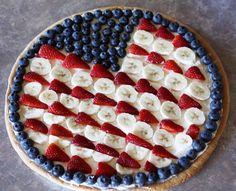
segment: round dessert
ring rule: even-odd
[[[174,21],[161,14],[135,8],[121,8],[117,7],[94,10],[71,16],[58,22],[41,33],[29,44],[16,61],[11,73],[6,98],[6,124],[8,133],[13,146],[26,164],[35,171],[58,184],[74,189],[102,189],[109,188],[123,190],[140,187],[145,188],[165,189],[185,181],[200,169],[213,151],[225,125],[228,114],[229,97],[227,80],[223,68],[217,55],[200,36],[187,27]]]

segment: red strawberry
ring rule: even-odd
[[[193,124],[191,125],[190,125],[186,133],[188,135],[193,139],[196,139],[198,137],[200,130],[200,129],[197,125]]]
[[[157,171],[157,167],[155,165],[148,161],[147,160],[144,166],[144,170],[148,172],[156,172]]]
[[[33,130],[41,133],[46,134],[48,133],[48,129],[46,125],[41,121],[36,119],[27,119],[24,123],[24,127],[29,128]]]
[[[148,142],[137,136],[133,134],[129,133],[126,137],[126,141],[133,144],[146,148],[150,150],[152,150],[153,146]]]
[[[65,59],[65,55],[60,52],[61,51],[56,50],[53,46],[46,44],[45,44],[41,46],[39,50],[39,56],[43,58],[50,59],[56,59],[63,60]]]
[[[127,74],[123,72],[118,72],[120,73],[117,73],[115,77],[114,82],[116,85],[122,85],[122,84],[134,86],[135,84],[135,83]]]
[[[145,49],[140,46],[135,44],[131,44],[128,48],[128,53],[130,53],[136,55],[145,56],[149,54]]]
[[[168,29],[162,26],[158,28],[156,34],[155,35],[156,37],[160,37],[168,40],[172,40],[174,37],[174,36],[171,32],[167,30]]]
[[[72,138],[73,136],[73,135],[69,130],[58,124],[52,124],[50,128],[49,129],[49,134],[52,135],[59,137],[65,137]]]
[[[135,86],[135,88],[138,92],[142,93],[146,92],[150,93],[155,94],[157,93],[156,89],[150,85],[149,81],[145,79],[139,79]]]
[[[91,141],[85,137],[81,135],[77,134],[72,140],[72,144],[73,144],[80,147],[88,148],[94,150],[95,150],[95,147],[92,141]]]
[[[155,116],[149,111],[145,109],[141,109],[143,110],[140,110],[138,119],[141,121],[151,124],[157,124],[159,122]]]
[[[76,155],[74,157],[73,155],[67,164],[67,171],[71,173],[74,173],[78,171],[82,172],[86,174],[90,174],[92,171],[92,170],[88,163],[83,159]]]
[[[163,101],[171,101],[175,103],[178,103],[177,99],[176,99],[172,93],[166,88],[162,86],[157,90],[157,95],[160,100]]]
[[[163,147],[159,145],[155,145],[153,148],[152,153],[157,156],[164,158],[178,159],[177,158],[177,157],[173,155],[173,154],[168,151]]]
[[[174,47],[178,48],[181,47],[188,47],[189,45],[189,43],[180,35],[176,35],[172,41],[172,45],[173,43]]]
[[[184,75],[189,78],[191,79],[204,80],[205,80],[205,78],[203,74],[202,74],[200,70],[197,66],[193,66],[189,68],[188,69],[185,73]]]
[[[137,169],[141,167],[141,166],[138,162],[125,152],[122,152],[119,157],[117,161],[117,163],[124,167]]]
[[[162,64],[165,60],[161,55],[155,52],[150,52],[147,58],[147,62],[154,64]]]
[[[155,32],[157,30],[155,26],[155,25],[152,24],[152,22],[146,19],[140,19],[139,24],[137,27],[138,30],[144,30],[150,32]]]
[[[182,94],[180,98],[179,99],[178,104],[181,109],[187,109],[193,107],[197,107],[195,108],[201,109],[202,107],[199,103],[192,98],[186,94]]]
[[[100,127],[100,124],[90,116],[83,112],[79,112],[77,115],[76,120],[77,123],[83,125],[89,125],[93,126]]]
[[[168,119],[163,119],[160,123],[160,129],[164,129],[169,132],[174,133],[182,132],[184,129],[183,127],[179,125]]]
[[[55,101],[50,107],[49,105],[48,112],[56,115],[69,116],[67,117],[71,116],[72,117],[77,115],[71,111],[67,108],[61,103],[57,101]]]
[[[51,144],[47,147],[47,149],[45,153],[45,157],[46,155],[47,159],[54,161],[67,162],[70,160],[69,156],[61,149],[55,144],[53,143]]]
[[[167,60],[164,64],[163,68],[167,70],[182,74],[183,72],[181,68],[179,66],[174,60]]]
[[[28,94],[24,94],[20,96],[19,102],[20,104],[35,108],[47,109],[48,107],[49,106],[39,100],[35,97]]]
[[[94,95],[90,92],[81,87],[77,86],[73,88],[72,91],[71,95],[74,97],[78,98],[79,99],[87,99],[94,98]]]
[[[114,100],[101,93],[96,93],[95,97],[94,98],[93,103],[97,105],[112,106],[116,106],[117,104],[118,103]]]
[[[68,68],[75,68],[86,69],[90,69],[89,65],[83,61],[80,57],[75,54],[71,53],[72,54],[67,55],[62,64],[63,67]]]
[[[24,80],[28,82],[37,82],[41,84],[41,85],[48,86],[49,84],[49,82],[40,75],[38,73],[34,72],[29,72],[24,75]]]
[[[96,175],[97,177],[103,175],[110,177],[118,173],[117,172],[113,167],[112,167],[106,163],[104,162],[99,162],[98,165],[96,172]]]
[[[114,77],[111,72],[108,71],[103,65],[99,64],[95,64],[92,69],[90,73],[91,77],[98,78],[107,78],[113,80],[114,80]]]
[[[116,112],[119,113],[128,113],[134,115],[138,115],[139,113],[139,112],[135,107],[124,101],[120,101],[120,103],[119,101],[116,108]]]
[[[96,145],[95,148],[96,151],[107,155],[115,157],[119,157],[119,153],[114,149],[104,144],[100,144],[100,143]]]
[[[109,123],[105,122],[106,123],[103,123],[100,129],[106,132],[107,133],[123,137],[126,137],[126,135],[123,131]]]
[[[67,85],[60,81],[56,79],[55,79],[51,81],[49,88],[50,90],[54,90],[55,92],[60,93],[71,94],[71,90]]]

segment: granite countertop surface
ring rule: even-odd
[[[25,166],[12,147],[8,138],[4,122],[4,95],[6,90],[8,77],[12,67],[18,54],[22,51],[29,41],[46,27],[62,18],[78,12],[105,6],[113,6],[115,5],[141,7],[149,9],[153,11],[159,11],[171,16],[191,26],[207,39],[218,54],[222,61],[228,77],[230,85],[231,105],[231,111],[227,125],[215,151],[199,173],[188,181],[170,190],[181,191],[185,190],[198,191],[209,191],[207,190],[221,191],[225,190],[230,191],[236,190],[236,119],[234,111],[236,111],[236,82],[235,78],[236,70],[236,0],[172,0],[128,0],[124,1],[120,0],[72,0],[68,1],[60,0],[1,0],[0,7],[0,81],[1,88],[0,95],[0,121],[2,121],[0,131],[0,191],[28,191],[32,190],[39,191],[47,190],[54,191],[59,190],[68,191],[52,183],[38,175]]]

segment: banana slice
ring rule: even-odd
[[[93,127],[89,125],[88,124],[85,128],[84,133],[85,137],[92,141],[98,141],[103,139],[104,138],[106,133],[105,132],[100,130],[97,128]]]
[[[169,101],[166,101],[162,103],[160,110],[161,113],[164,118],[176,120],[181,118],[181,110],[178,105],[173,102]]]
[[[114,81],[109,80],[111,79],[103,78],[98,79],[94,84],[94,87],[95,91],[101,93],[106,94],[110,94],[114,92],[115,90],[115,86],[113,82]]]
[[[49,144],[53,143],[57,145],[62,148],[65,148],[69,146],[71,142],[69,140],[63,139],[59,137],[51,135],[49,135]]]
[[[131,168],[124,167],[117,163],[116,164],[116,168],[117,172],[121,174],[122,175],[133,174],[134,172],[135,171]]]
[[[207,100],[210,96],[210,92],[209,88],[205,85],[198,82],[192,82],[189,86],[188,88],[190,95],[199,100]]]
[[[36,96],[40,94],[38,93],[40,93],[42,89],[42,85],[40,83],[36,82],[29,82],[31,83],[27,83],[23,88],[24,93],[27,94],[31,94],[29,95]]]
[[[79,111],[82,112],[83,112],[90,115],[97,113],[99,110],[100,106],[93,104],[93,102],[90,98],[89,100],[82,100],[79,105]]]
[[[60,102],[65,106],[70,109],[75,108],[78,106],[79,102],[79,100],[69,95],[62,93],[60,96]]]
[[[154,95],[150,93],[143,93],[140,98],[139,100],[139,104],[140,104],[142,108],[152,111],[158,111],[160,107],[160,102],[157,96]]]
[[[143,147],[138,146],[131,143],[128,143],[125,149],[126,152],[133,158],[139,161],[144,159],[148,153],[149,150]]]
[[[116,149],[120,149],[125,147],[126,143],[125,138],[118,136],[110,134],[106,134],[105,139],[104,137],[104,142],[105,144],[110,146],[111,147],[115,148]]]
[[[98,113],[97,115],[99,119],[105,122],[112,122],[116,120],[116,114],[113,108],[111,107],[102,107]]]
[[[128,102],[133,103],[136,101],[138,93],[132,86],[128,85],[122,85],[117,89],[116,94],[116,95],[119,101],[124,101]]]
[[[146,31],[142,30],[138,30],[134,33],[133,38],[134,42],[138,44],[145,45],[149,45],[153,42],[154,38],[152,34]]]
[[[157,168],[162,168],[167,166],[171,164],[170,163],[173,161],[170,159],[166,158],[162,158],[151,153],[149,156],[149,161],[154,164]]]
[[[132,132],[134,126],[136,122],[136,118],[132,115],[127,113],[122,113],[118,115],[117,116],[117,121],[118,127],[120,127],[126,134]]]
[[[181,151],[179,150],[183,151],[184,149],[184,151],[189,149],[191,146],[193,141],[191,137],[190,136],[185,134],[186,133],[178,133],[175,137],[175,141],[174,145],[176,150]]]
[[[145,139],[150,139],[153,135],[153,130],[150,125],[144,122],[138,121],[134,126],[133,133],[136,135]]]
[[[38,118],[42,117],[44,113],[44,109],[33,108],[25,106],[22,106],[21,109],[22,112],[24,117],[27,119]]]
[[[66,120],[66,124],[68,128],[71,132],[76,134],[79,133],[83,132],[84,131],[84,127],[78,124],[75,120],[75,118],[69,118],[67,119]]]
[[[145,78],[151,81],[155,81],[154,82],[161,80],[164,76],[164,71],[159,67],[153,64],[147,64],[143,69],[143,74]]]
[[[48,105],[50,105],[54,102],[58,100],[58,96],[56,92],[52,90],[44,90],[39,96],[39,100],[44,103]]]
[[[65,118],[64,116],[56,115],[46,112],[45,114],[44,112],[43,118],[44,122],[49,125],[62,123],[65,119]]]
[[[31,59],[30,64],[30,70],[37,73],[41,75],[45,75],[49,73],[51,70],[51,65],[49,61],[49,60],[42,58],[33,57],[35,58]]]
[[[76,146],[72,144],[70,146],[70,152],[72,156],[77,155],[81,157],[82,158],[88,158],[92,157],[94,151],[91,149],[80,147]]]
[[[130,58],[125,58],[122,64],[122,71],[123,71],[130,74],[137,74],[141,73],[143,65],[141,61],[136,59]]]
[[[174,53],[174,57],[175,57],[177,61],[181,62],[182,64],[189,65],[193,65],[195,62],[196,56],[194,52],[194,50],[193,52],[190,48],[186,47],[179,47],[181,48],[177,48]]]
[[[190,108],[186,110],[184,114],[184,118],[187,123],[192,124],[201,125],[203,124],[205,120],[205,116],[203,112],[197,108]]]
[[[169,41],[163,39],[157,38],[159,39],[155,40],[152,47],[154,51],[160,54],[165,55],[169,55],[172,51],[173,53],[174,48],[173,44]]]
[[[173,145],[174,143],[174,138],[172,134],[162,129],[157,129],[153,136],[153,142],[158,145],[164,146],[165,147],[169,147]]]
[[[171,72],[173,73],[169,73],[165,78],[164,82],[166,86],[167,87],[174,90],[179,91],[183,89],[187,86],[187,82],[186,78],[182,75],[177,73]]]
[[[94,151],[93,155],[92,156],[94,160],[94,161],[99,162],[108,162],[113,159],[113,157],[99,152]]]
[[[54,66],[50,73],[50,77],[53,79],[56,79],[62,82],[69,82],[71,79],[71,74],[69,70],[65,68],[58,65],[59,66]]]
[[[27,130],[28,136],[28,137],[34,141],[34,142],[40,144],[49,142],[48,141],[48,136],[44,134],[31,130]]]
[[[73,86],[87,87],[91,85],[93,82],[92,78],[88,72],[80,71],[79,71],[75,73],[74,74],[72,77],[71,82]]]

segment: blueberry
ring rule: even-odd
[[[130,21],[131,25],[136,26],[139,24],[139,19],[137,17],[133,17],[133,19],[132,17]]]
[[[123,9],[123,14],[128,17],[132,16],[132,10],[130,9],[125,9],[124,11]]]
[[[179,27],[179,24],[176,22],[170,22],[168,27],[170,31],[175,32],[176,32],[178,27]]]
[[[119,48],[117,51],[118,55],[120,58],[124,58],[126,54],[126,52],[124,48]]]
[[[71,35],[72,33],[72,29],[70,28],[65,28],[63,31],[63,35],[67,37]]]
[[[100,64],[102,62],[100,58],[98,56],[97,58],[95,58],[92,60],[92,64],[96,64],[99,63]]]
[[[101,175],[103,176],[99,176],[97,180],[98,186],[102,187],[106,187],[110,184],[110,180],[111,181],[109,177],[105,176]]]
[[[101,44],[99,48],[100,48],[100,50],[104,52],[107,51],[108,47],[106,44]]]
[[[107,22],[107,18],[104,16],[100,16],[98,20],[101,24],[106,24]]]
[[[91,62],[93,58],[92,54],[90,53],[85,53],[83,56],[83,60],[86,62]]]
[[[96,40],[100,38],[100,33],[98,32],[92,32],[91,37],[92,35],[92,39],[96,39]]]
[[[91,22],[83,21],[82,26],[82,28],[86,28],[89,29],[91,26]]]
[[[80,49],[81,50],[83,46],[83,45],[82,41],[75,41],[73,45],[75,50],[79,50]]]
[[[212,63],[207,65],[207,70],[209,73],[213,73],[218,71],[217,65]]]
[[[80,25],[79,25],[75,23],[75,24],[72,25],[72,30],[75,31],[80,31],[81,29]]]
[[[196,150],[192,149],[187,152],[187,156],[190,160],[194,160],[197,156],[197,154],[198,154]]]
[[[22,67],[28,66],[29,62],[30,61],[26,58],[24,57],[20,59],[19,62],[19,66],[24,66]]]
[[[186,27],[183,26],[179,26],[177,30],[177,33],[181,35],[184,35],[187,31]]]
[[[67,181],[69,181],[73,179],[73,174],[67,171],[66,170],[62,176],[63,179]]]
[[[157,173],[160,179],[162,180],[167,179],[170,175],[169,169],[167,168],[159,168],[157,171]]]
[[[82,37],[82,41],[85,45],[86,44],[90,43],[90,37],[88,36],[84,36]]]
[[[20,92],[22,88],[21,84],[19,83],[13,83],[12,87],[11,85],[11,90],[14,92]]]
[[[210,120],[217,121],[220,119],[220,112],[218,111],[210,111],[208,115],[208,117]]]
[[[68,53],[73,51],[74,49],[73,45],[69,44],[68,44],[66,45],[65,46],[65,51],[68,52]]]
[[[90,45],[84,45],[83,48],[82,48],[85,53],[91,53],[92,49]]]
[[[85,35],[89,35],[90,33],[90,29],[88,28],[83,27],[81,30],[82,34]]]
[[[120,70],[120,65],[116,64],[112,64],[111,66],[111,70],[114,72],[116,72]]]
[[[119,186],[122,182],[122,178],[118,175],[115,175],[111,176],[111,185],[114,187]]]
[[[9,114],[9,119],[11,122],[15,122],[19,120],[20,119],[20,115],[16,112],[13,112]]]
[[[66,18],[63,22],[62,25],[67,28],[68,27],[72,26],[73,22],[70,18]]]
[[[139,9],[135,9],[134,11],[133,9],[133,16],[138,18],[142,18],[143,16],[143,11]]]
[[[112,13],[114,17],[118,19],[119,18],[123,15],[123,13],[121,9],[115,9],[111,11],[113,12]]]
[[[112,31],[111,38],[118,38],[119,36],[119,32],[114,31],[113,33]]]
[[[101,28],[101,24],[97,22],[97,23],[92,24],[92,25],[91,28],[92,26],[92,31],[96,32],[100,30]]]
[[[129,41],[131,37],[130,37],[129,33],[122,33],[121,35],[121,39],[124,41]]]
[[[73,176],[73,180],[77,183],[80,184],[84,182],[85,182],[86,178],[87,177],[83,174],[85,173],[80,172],[76,172]]]
[[[108,50],[109,55],[114,56],[116,55],[117,51],[114,47],[110,47]]]
[[[28,149],[27,153],[30,159],[35,159],[39,153],[39,151],[36,147],[32,147]]]
[[[129,24],[125,26],[125,32],[130,33],[132,33],[134,28],[132,25]]]
[[[153,13],[152,12],[147,10],[146,12],[145,10],[143,17],[144,15],[144,18],[148,20],[152,20],[153,16]]]
[[[188,42],[192,42],[194,39],[195,38],[192,32],[187,32],[186,34],[185,32],[184,39]]]
[[[123,30],[123,26],[120,24],[116,24],[114,28],[114,30],[118,32],[122,32]]]
[[[44,164],[47,159],[46,158],[44,155],[38,155],[35,159],[36,164],[40,165]]]
[[[15,102],[19,100],[19,95],[15,92],[11,92],[8,98],[10,102],[11,101],[14,101]]]
[[[107,61],[103,61],[102,64],[105,68],[109,69],[111,65],[111,62]]]
[[[184,169],[188,168],[191,164],[189,159],[185,156],[178,159],[178,164]]]
[[[104,60],[108,58],[108,56],[109,56],[107,52],[101,52],[100,54],[100,58]]]
[[[158,178],[157,173],[153,172],[149,172],[147,176],[147,183],[150,184],[154,184],[157,180]]]
[[[54,166],[52,161],[48,160],[46,160],[43,164],[42,166],[45,170],[50,171],[53,167]]]
[[[172,163],[169,165],[169,170],[171,174],[171,175],[175,175],[179,173],[180,171],[180,166],[178,164]]]
[[[64,39],[64,43],[67,45],[72,43],[73,41],[73,39],[69,36],[70,37],[65,37]]]
[[[112,15],[113,15],[111,10],[107,9],[105,11],[104,9],[103,15],[107,17],[108,18],[112,17]]]
[[[98,18],[102,15],[102,11],[98,9],[94,11],[94,15],[97,19]]]
[[[21,123],[23,122],[15,122],[14,124],[13,122],[13,127],[14,131],[17,131],[18,132],[23,130],[24,128],[23,124]]]
[[[119,39],[120,38],[115,38],[111,39],[111,43],[110,41],[111,46],[115,47],[118,46],[119,42],[120,42]]]
[[[96,177],[97,176],[91,175],[87,177],[86,182],[87,184],[92,185],[96,183]]]
[[[208,65],[212,62],[212,60],[210,56],[208,55],[206,55],[202,57],[201,60],[203,64]]]
[[[21,75],[16,75],[14,78],[14,83],[21,83],[23,79],[23,76]]]
[[[79,50],[75,50],[74,53],[78,56],[80,57],[83,56],[83,50],[81,49],[77,49]]]
[[[82,23],[83,19],[81,15],[76,15],[73,17],[73,21],[78,24]]]
[[[55,46],[56,45],[56,41],[52,39],[49,39],[47,43],[48,44],[52,46]]]
[[[94,57],[98,57],[99,56],[101,51],[100,50],[99,48],[93,48],[92,50],[92,54]]]
[[[21,145],[24,150],[28,150],[29,148],[33,146],[33,141],[30,139],[24,139],[26,140],[21,141]]]
[[[63,42],[57,42],[56,44],[56,48],[60,50],[63,49],[64,45]]]
[[[152,17],[154,18],[152,19],[155,24],[161,24],[162,20],[162,16],[158,13]]]
[[[112,32],[112,30],[111,29],[107,27],[107,28],[104,29],[102,33],[104,36],[110,36]]]
[[[193,40],[193,42],[192,40],[190,44],[191,48],[195,49],[199,48],[200,45],[198,40]]]
[[[101,41],[98,39],[96,40],[92,40],[91,43],[94,48],[95,46],[95,48],[100,46]]]
[[[35,54],[35,50],[33,49],[29,49],[26,53],[26,58],[33,58]]]
[[[131,185],[133,183],[133,179],[132,175],[124,175],[122,181],[123,184],[126,185]]]
[[[211,78],[213,81],[217,81],[221,80],[221,76],[218,71],[213,72],[211,74]]]
[[[65,170],[64,171],[64,167],[61,165],[58,164],[56,165],[52,168],[52,175],[58,177],[63,175]]]
[[[50,29],[46,31],[45,36],[47,36],[47,37],[52,39],[53,38],[55,37],[55,31],[52,29]]]
[[[11,113],[15,112],[19,110],[19,104],[17,102],[11,101],[9,104],[9,109],[10,113]]]
[[[126,48],[127,47],[127,43],[124,41],[120,41],[122,42],[119,42],[118,46],[121,48]]]
[[[89,12],[86,12],[84,15],[84,19],[87,21],[92,21],[94,16],[93,13]]]
[[[61,42],[64,41],[64,36],[62,35],[57,35],[55,39],[57,42]]]
[[[146,182],[147,178],[145,173],[139,172],[135,175],[134,180],[135,178],[135,184],[139,186],[143,186]]]
[[[32,47],[32,49],[33,49],[35,53],[39,51],[41,45],[38,43],[34,43]]]
[[[43,36],[41,36],[40,38],[39,36],[38,43],[42,45],[47,43],[48,39],[47,37]]]
[[[197,151],[198,152],[200,152],[204,150],[206,146],[204,142],[201,140],[194,140],[192,144],[193,149]]]
[[[163,18],[162,17],[161,25],[165,27],[168,27],[169,23],[170,23],[167,19]]]
[[[212,100],[210,104],[210,109],[213,110],[214,110],[218,111],[222,109],[222,102],[221,101],[213,100]]]
[[[118,63],[118,59],[117,56],[111,56],[110,55],[109,60],[112,64],[117,64]]]
[[[57,34],[58,34],[62,33],[63,29],[62,25],[59,24],[55,26],[54,29]]]
[[[125,26],[128,22],[128,18],[124,16],[123,15],[120,19],[119,17],[119,23]]]
[[[212,132],[206,129],[204,130],[200,133],[200,138],[205,142],[209,142],[212,138]]]
[[[196,53],[197,51],[197,54],[200,58],[204,56],[205,54],[206,56],[206,51],[203,47],[199,46],[201,47],[197,48]]]
[[[216,88],[212,90],[211,93],[210,97],[214,100],[221,100],[223,97],[223,92],[218,88]]]
[[[205,123],[204,127],[206,127],[204,128],[213,132],[217,129],[217,125],[216,121],[208,119]]]
[[[80,32],[76,31],[72,33],[72,36],[74,40],[80,40],[82,38],[82,34]]]
[[[26,132],[22,131],[18,132],[17,131],[16,136],[17,140],[21,142],[22,141],[26,139],[27,139],[28,136]]]
[[[101,38],[101,42],[104,44],[108,44],[110,40],[108,36],[104,36]]]
[[[107,21],[107,25],[110,27],[114,27],[116,23],[114,19],[110,19]]]

